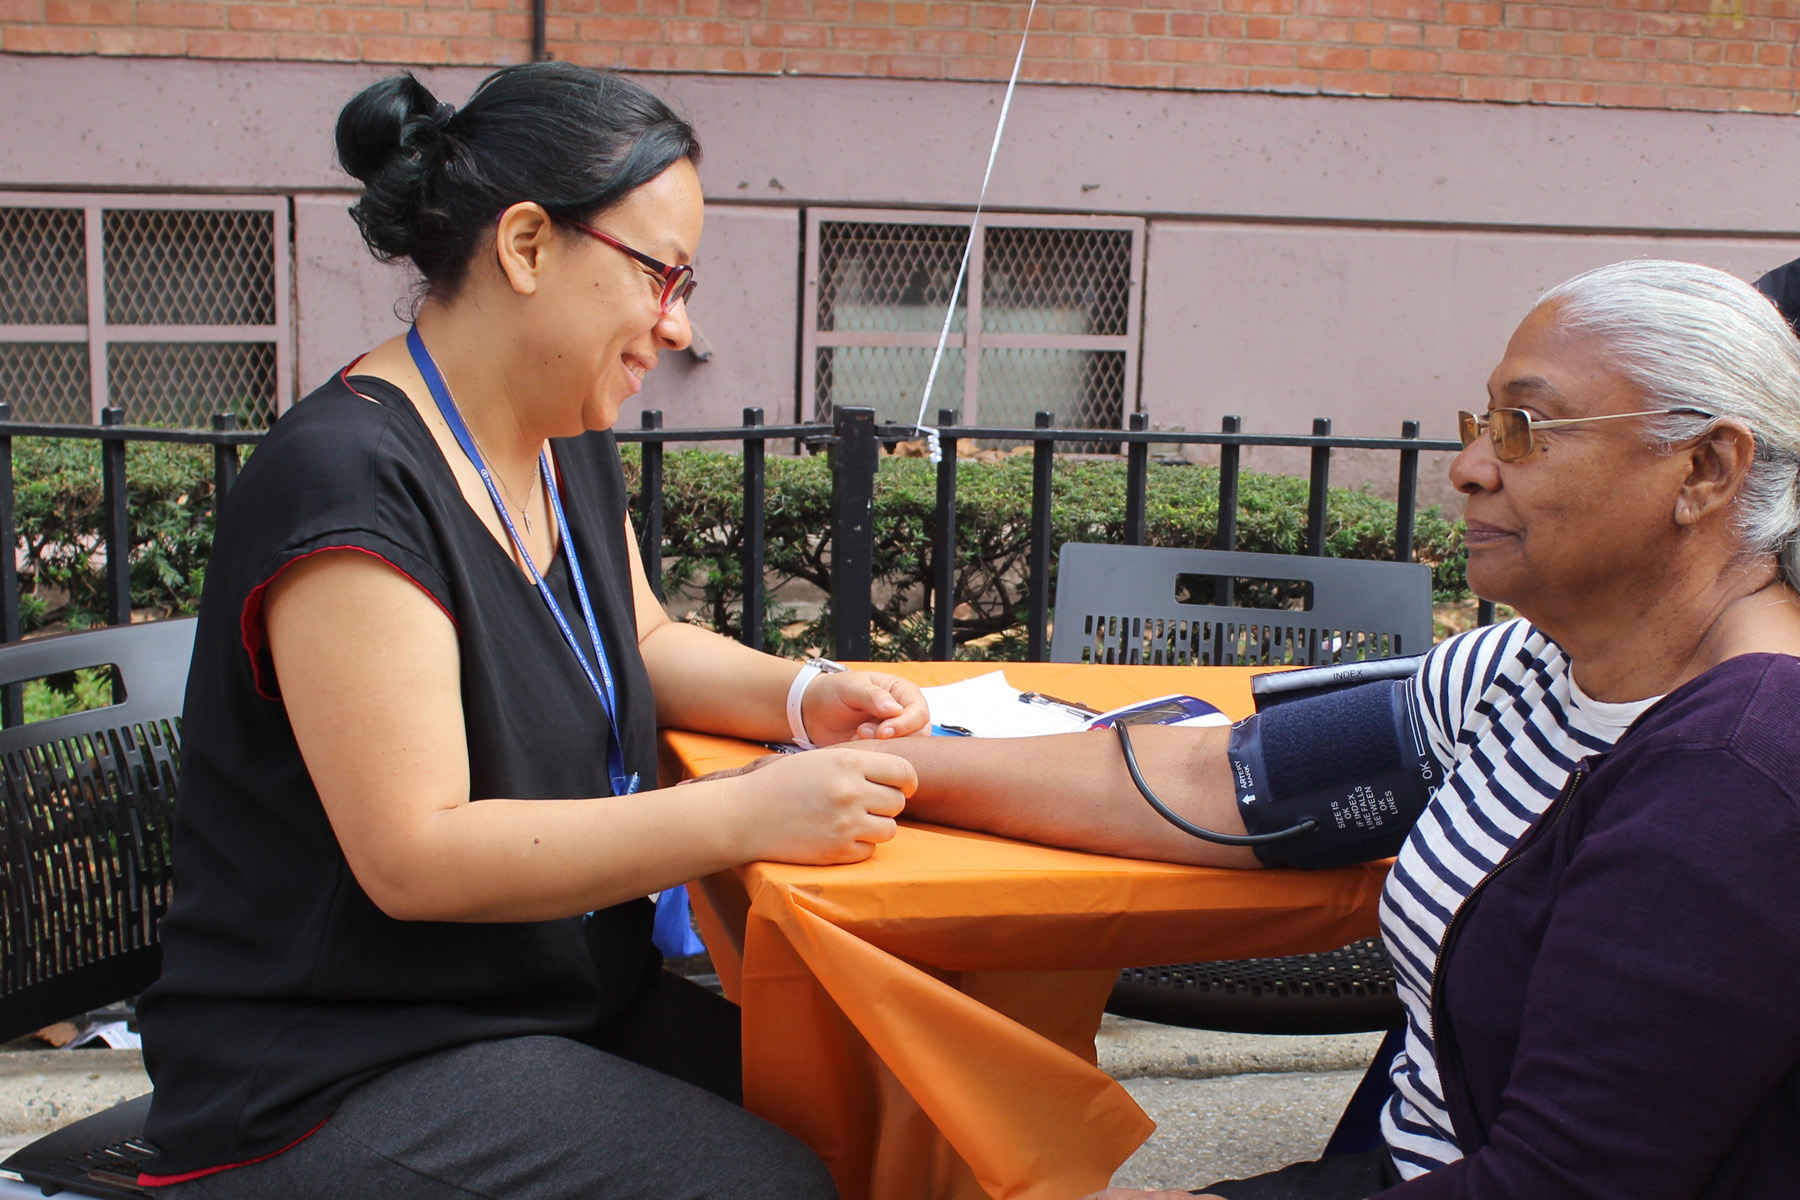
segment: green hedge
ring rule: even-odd
[[[999,642],[970,657],[1022,657],[1032,477],[1031,458],[1022,454],[997,463],[961,462],[958,469],[957,604],[973,615],[957,624],[958,642]],[[698,615],[713,628],[738,636],[744,588],[739,564],[742,545],[741,467],[736,454],[690,449],[665,454],[664,582],[666,594],[698,602]],[[935,519],[935,467],[921,459],[889,457],[880,461],[874,503],[877,658],[927,658],[931,631],[923,606]],[[798,579],[830,591],[831,480],[826,457],[767,459],[766,564],[772,584]],[[1126,464],[1116,460],[1063,459],[1053,473],[1052,543],[1123,541]],[[1216,467],[1152,463],[1146,498],[1146,540],[1157,546],[1209,547],[1216,534],[1218,473]],[[1297,555],[1304,546],[1307,480],[1245,472],[1240,478],[1237,547],[1242,550]],[[1340,558],[1392,559],[1396,505],[1361,491],[1333,488],[1328,498],[1327,553]],[[1432,567],[1437,599],[1459,599],[1466,593],[1465,561],[1459,529],[1430,510],[1418,514],[1414,558]],[[766,645],[777,652],[803,644],[825,646],[828,613],[791,638],[781,632],[794,616],[770,599],[765,619]],[[640,471],[636,446],[623,449],[635,509]]]
[[[18,439],[14,449],[22,618],[27,631],[56,620],[76,629],[104,621],[105,589],[99,445],[86,440]],[[962,651],[972,656],[1016,657],[1022,652],[1032,464],[1023,454],[997,463],[959,463],[957,596],[970,618],[958,623],[958,641],[997,643]],[[197,606],[213,532],[212,459],[208,448],[137,443],[128,448],[133,607],[165,613],[191,613]],[[697,603],[704,622],[734,637],[741,631],[741,463],[736,453],[690,449],[665,455],[665,590]],[[894,659],[927,657],[931,626],[922,609],[935,521],[935,468],[923,459],[883,458],[875,485],[876,653]],[[785,580],[801,580],[830,591],[831,481],[826,457],[768,457],[766,564],[771,592]],[[1125,465],[1115,459],[1058,461],[1053,478],[1052,542],[1123,540]],[[1216,533],[1217,471],[1213,467],[1152,463],[1149,472],[1145,531],[1152,546],[1209,546]],[[1296,554],[1303,548],[1307,481],[1245,472],[1241,477],[1237,545],[1244,550]],[[1336,557],[1392,559],[1395,505],[1361,491],[1333,488],[1328,503],[1327,552]],[[1458,599],[1467,593],[1459,528],[1426,511],[1418,516],[1414,556],[1432,567],[1438,599]],[[826,615],[789,639],[780,631],[794,619],[771,598],[764,623],[770,650],[825,644]],[[623,452],[635,509],[640,457],[635,445]]]
[[[15,519],[20,548],[21,623],[27,632],[55,620],[77,629],[104,622],[107,603],[99,442],[86,440],[26,438],[14,441]],[[192,613],[197,607],[213,535],[213,468],[210,448],[145,443],[128,445],[130,572],[133,607],[168,614]]]

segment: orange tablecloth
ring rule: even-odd
[[[1095,1066],[1094,1036],[1112,980],[1121,966],[1321,951],[1372,934],[1384,865],[1309,873],[1195,868],[1082,854],[920,824],[905,825],[865,863],[823,868],[760,862],[707,879],[696,891],[701,926],[727,993],[744,1007],[745,1104],[804,1139],[828,1162],[845,1200],[1068,1200],[1100,1187],[1155,1127],[1127,1093]],[[1200,695],[1236,718],[1251,711],[1247,669],[1010,664],[1004,668],[1012,684],[1105,708],[1174,691]],[[762,750],[730,739],[667,731],[662,740],[664,774],[693,775],[739,764]],[[996,669],[988,664],[917,663],[888,668],[928,686]]]

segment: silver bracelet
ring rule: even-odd
[[[795,676],[788,692],[786,702],[786,714],[793,742],[800,747],[808,750],[816,748],[815,743],[808,738],[802,715],[802,700],[809,685],[819,674],[833,674],[848,670],[837,662],[825,658],[808,658]]]

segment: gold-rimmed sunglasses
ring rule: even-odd
[[[1527,410],[1516,408],[1498,408],[1479,415],[1466,411],[1458,412],[1458,424],[1461,443],[1465,449],[1474,443],[1485,428],[1490,434],[1496,459],[1513,462],[1529,455],[1534,451],[1534,431],[1555,429],[1599,421],[1682,413],[1711,418],[1715,414],[1693,407],[1676,407],[1671,409],[1652,410],[1578,418],[1544,420],[1533,417]]]

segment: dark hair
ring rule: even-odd
[[[478,244],[498,215],[514,203],[536,201],[554,216],[586,220],[685,158],[697,164],[702,152],[692,127],[649,91],[618,76],[562,62],[540,62],[503,68],[484,80],[461,110],[440,102],[410,72],[383,80],[359,92],[340,112],[334,137],[342,168],[366,185],[363,196],[349,210],[371,251],[383,262],[406,258],[418,269],[429,293],[441,296],[457,291]]]

